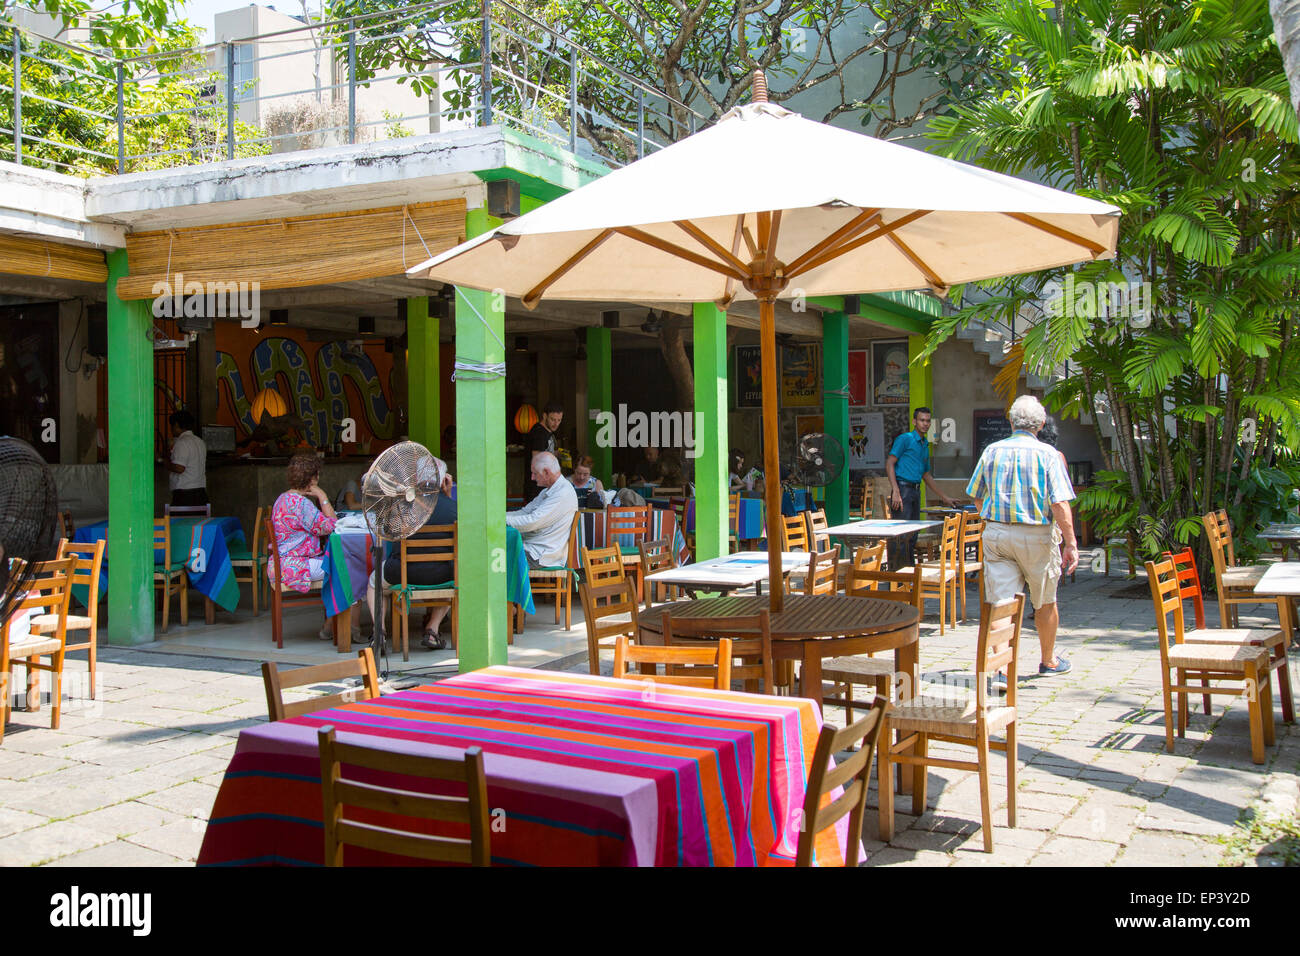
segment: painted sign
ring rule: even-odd
[[[849,469],[854,470],[883,468],[886,455],[884,440],[884,414],[880,412],[872,412],[864,408],[849,408]]]
[[[813,344],[781,346],[781,405],[785,407],[820,407],[822,402],[821,346]]]
[[[848,372],[849,406],[854,407],[859,407],[867,405],[868,375],[868,350],[849,350],[848,355]]]
[[[735,404],[737,408],[762,407],[761,348],[757,346],[735,346],[735,379],[736,383]]]
[[[872,359],[872,405],[908,405],[910,390],[907,340],[893,340],[873,341],[871,345]]]

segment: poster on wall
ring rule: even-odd
[[[761,367],[761,348],[757,346],[735,346],[735,369],[736,391],[735,404],[737,408],[762,407]]]
[[[871,345],[872,359],[872,405],[908,405],[910,389],[907,340],[895,340],[873,341]]]
[[[867,372],[868,364],[868,354],[866,350],[850,350],[848,354],[848,372],[849,406],[854,407],[860,407],[868,404],[867,400],[868,378]]]
[[[796,439],[802,439],[803,436],[811,434],[818,434],[824,431],[824,415],[798,415],[796,418]]]
[[[821,349],[819,344],[785,346],[781,347],[781,406],[786,407],[817,407],[821,405]]]
[[[854,470],[883,468],[886,455],[884,440],[884,414],[880,412],[872,412],[864,408],[849,408],[849,469]]]

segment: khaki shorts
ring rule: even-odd
[[[1034,609],[1055,603],[1062,564],[1059,542],[1060,536],[1054,525],[1031,525],[988,522],[982,536],[984,551],[984,601],[995,603],[1013,598],[1016,593],[1027,592]]]

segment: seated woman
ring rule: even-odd
[[[430,479],[441,488],[433,511],[425,523],[426,527],[455,525],[457,521],[457,505],[451,495],[454,479],[441,459],[434,458],[435,475]],[[454,579],[455,563],[450,561],[407,563],[407,585],[428,587],[449,582]],[[448,646],[438,631],[450,608],[449,604],[427,608],[423,623],[423,637],[419,646],[429,650],[443,650]],[[385,586],[401,583],[401,568],[400,547],[394,547],[392,552],[384,561],[382,574]],[[375,612],[374,588],[372,583],[367,594],[372,616]],[[422,530],[411,535],[411,539],[434,536]],[[437,551],[449,551],[448,547]]]
[[[746,473],[745,467],[745,455],[739,448],[732,448],[730,454],[729,488],[732,493],[745,488],[744,477]]]
[[[593,459],[589,456],[584,456],[578,459],[570,476],[569,480],[578,496],[579,502],[586,502],[585,507],[603,507],[603,500],[596,504],[592,504],[589,497],[593,493],[601,496],[605,490],[600,480],[592,476]]]
[[[308,592],[313,582],[323,581],[323,553],[320,537],[331,533],[335,528],[336,515],[327,494],[319,485],[320,459],[313,453],[299,453],[290,458],[287,470],[288,490],[278,497],[271,511],[271,523],[280,559],[281,583],[295,591]],[[332,640],[332,629],[327,618],[319,634],[320,640]],[[268,574],[274,586],[274,562],[269,562]],[[359,627],[359,620],[354,616],[354,629]]]

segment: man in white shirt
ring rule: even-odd
[[[571,483],[563,479],[558,459],[549,452],[540,452],[533,457],[530,477],[543,490],[521,510],[506,513],[506,522],[520,532],[530,568],[562,567],[566,564],[570,529],[578,506],[577,495]]]
[[[172,506],[201,506],[209,503],[206,487],[206,446],[202,440],[191,431],[195,424],[194,416],[185,410],[173,414],[169,420],[174,440],[170,460],[166,465],[170,473],[169,482]]]

